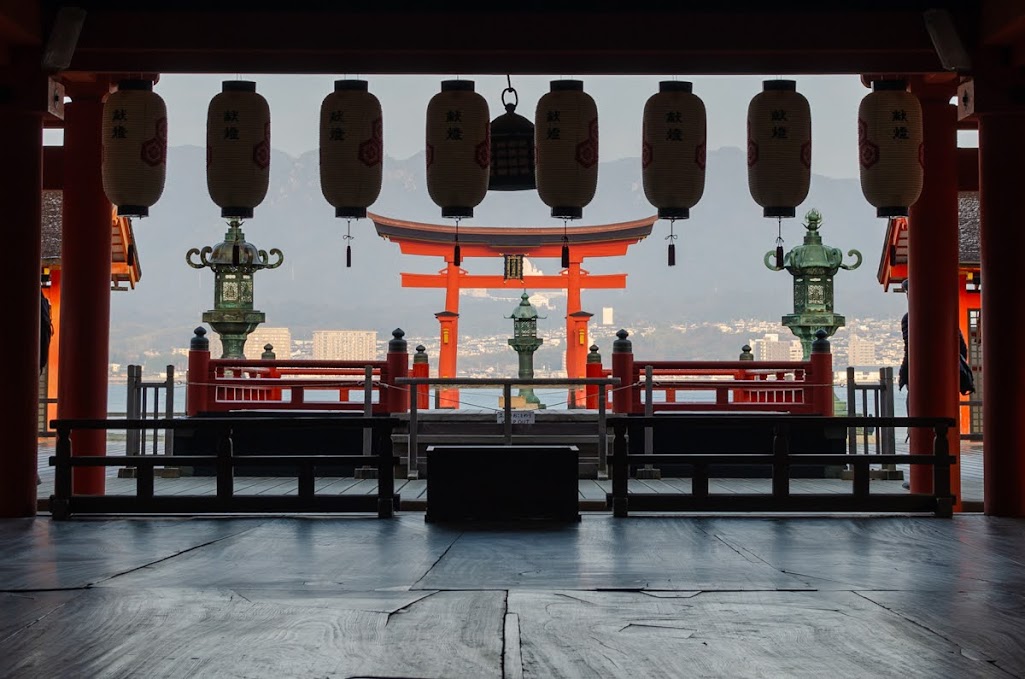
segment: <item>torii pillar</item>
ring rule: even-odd
[[[1025,293],[1025,280],[1021,273],[1021,253],[1025,251],[1025,202],[1022,198],[1022,178],[1025,174],[1025,108],[1015,95],[1025,84],[1017,73],[995,66],[995,60],[980,65],[974,81],[963,86],[959,94],[959,107],[963,115],[977,115],[979,128],[980,239],[982,293],[983,397],[984,510],[987,515],[1025,518],[1025,362],[1017,359],[1016,345],[1025,334],[1025,316],[1020,309]]]
[[[959,421],[958,311],[959,305],[959,232],[957,154],[957,109],[949,102],[956,93],[956,79],[945,73],[939,82],[929,82],[928,76],[911,81],[911,90],[921,101],[923,116],[923,142],[924,180],[922,194],[911,208],[908,222],[909,388],[909,416],[945,417]],[[911,492],[930,493],[933,488],[933,468],[925,465],[912,465],[910,472]],[[932,455],[933,431],[912,429],[910,453]],[[955,510],[960,510],[960,465],[951,467],[951,491],[956,499]],[[958,456],[960,433],[956,426],[947,432],[951,455]]]
[[[60,326],[60,365],[58,418],[106,419],[109,351],[111,226],[112,207],[103,190],[101,173],[103,104],[110,84],[104,77],[92,82],[73,82],[66,89],[73,102],[66,104],[64,145],[65,163],[62,222],[62,314]],[[73,492],[77,494],[103,494],[105,487],[104,467],[74,469]],[[73,455],[102,455],[106,454],[106,431],[80,431],[73,434]]]
[[[0,106],[0,136],[5,156],[0,166],[0,198],[6,215],[5,244],[10,254],[0,271],[0,283],[4,292],[5,313],[13,321],[0,335],[0,354],[7,359],[0,399],[0,434],[4,438],[0,448],[0,518],[28,517],[36,514],[37,493],[36,478],[38,421],[40,278],[43,111],[35,110],[30,101],[31,95],[46,91],[46,80],[38,70],[38,56],[34,56],[35,70],[8,67],[11,100]]]

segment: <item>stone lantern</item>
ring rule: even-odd
[[[774,265],[776,251],[767,252],[764,259],[765,266],[774,271],[785,269],[793,276],[794,313],[782,317],[782,324],[790,329],[801,341],[805,360],[809,359],[816,332],[821,329],[831,336],[846,323],[844,316],[835,313],[833,306],[834,299],[833,278],[838,269],[854,270],[863,262],[861,252],[851,249],[846,255],[857,258],[852,265],[842,264],[843,254],[839,248],[825,246],[818,231],[822,222],[822,214],[815,208],[806,214],[806,232],[803,245],[796,246],[786,254],[782,268]]]
[[[216,245],[190,249],[186,255],[186,261],[191,267],[199,269],[207,267],[213,270],[215,276],[214,309],[203,313],[202,318],[220,336],[223,349],[222,358],[244,358],[244,347],[247,337],[266,318],[264,313],[254,309],[253,275],[257,270],[278,268],[284,260],[280,249],[270,249],[270,255],[277,255],[276,261],[271,262],[267,251],[259,250],[246,240],[239,220],[232,219],[224,241]],[[194,256],[198,257],[198,262],[193,261]]]
[[[539,317],[535,308],[530,304],[528,295],[524,292],[521,297],[521,301],[509,318],[513,319],[514,337],[508,340],[509,345],[517,352],[519,361],[518,377],[522,379],[533,379],[534,375],[533,364],[533,354],[542,344],[544,340],[537,337],[537,321]],[[519,389],[519,397],[528,408],[545,408],[531,387]]]

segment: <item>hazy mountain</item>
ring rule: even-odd
[[[268,197],[244,228],[248,239],[262,249],[281,248],[286,258],[281,269],[256,273],[256,307],[267,313],[267,325],[292,327],[293,337],[307,336],[314,329],[336,328],[375,329],[384,337],[398,325],[413,339],[438,333],[434,313],[443,309],[443,291],[401,289],[400,271],[435,272],[445,263],[399,254],[398,246],[378,238],[369,219],[352,223],[353,268],[344,268],[346,221],[336,219],[320,191],[316,150],[296,158],[274,152]],[[602,306],[614,306],[617,325],[752,317],[775,318],[792,310],[791,277],[784,272],[770,272],[761,260],[775,245],[777,221],[764,218],[747,191],[745,156],[739,148],[725,148],[709,153],[705,194],[689,220],[676,222],[677,267],[666,267],[668,222],[658,222],[651,237],[632,247],[626,258],[588,261],[584,266],[594,273],[627,272],[628,288],[623,291],[584,291],[584,308],[598,314]],[[203,148],[186,146],[169,149],[167,188],[149,218],[134,222],[144,276],[135,291],[113,295],[112,346],[132,350],[185,346],[203,311],[212,307],[213,274],[188,268],[184,259],[187,249],[218,243],[226,231],[218,209],[206,195]],[[824,214],[823,238],[829,246],[862,250],[866,262],[856,271],[837,274],[836,310],[850,317],[902,314],[903,298],[882,293],[875,277],[885,224],[863,198],[857,181],[813,176],[810,196],[798,214],[817,206]],[[584,211],[584,223],[599,224],[639,218],[655,212],[644,198],[638,158],[600,164],[597,198]],[[423,154],[404,160],[386,159],[383,193],[371,210],[391,216],[434,223],[444,222],[426,192]],[[534,192],[491,193],[464,224],[521,226],[558,224]],[[505,326],[509,303],[463,296],[461,328],[475,333]],[[469,259],[462,266],[472,273],[499,272],[500,259]],[[783,220],[786,248],[799,244],[804,232],[799,220]],[[545,273],[555,273],[558,261],[535,261]]]

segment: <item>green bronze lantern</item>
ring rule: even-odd
[[[273,269],[279,267],[284,260],[280,249],[271,249],[269,254],[278,258],[271,262],[267,251],[259,250],[246,240],[239,220],[235,219],[230,222],[224,241],[212,247],[192,248],[186,253],[186,261],[191,267],[199,269],[209,267],[215,274],[214,309],[203,313],[202,320],[218,333],[221,339],[223,350],[221,358],[244,358],[244,347],[247,337],[266,318],[264,313],[254,309],[254,287],[253,274],[260,269]],[[193,256],[198,257],[198,262],[193,261]]]
[[[785,269],[793,276],[794,313],[782,316],[782,324],[790,329],[801,340],[805,361],[809,358],[816,331],[822,329],[830,336],[846,324],[844,316],[835,313],[833,308],[834,296],[833,277],[839,269],[852,270],[858,268],[862,261],[862,253],[853,249],[848,251],[847,255],[856,259],[852,265],[842,264],[843,254],[839,248],[825,246],[818,231],[822,222],[822,215],[816,208],[806,214],[806,232],[803,245],[796,246],[786,254],[782,268],[774,265],[776,254],[773,250],[765,254],[764,262],[766,267],[774,271]]]
[[[537,337],[537,321],[539,317],[535,308],[530,304],[528,294],[524,292],[519,303],[509,318],[513,319],[514,337],[508,340],[509,345],[517,352],[519,361],[518,377],[522,379],[533,379],[534,375],[533,364],[533,354],[542,344],[544,340]],[[519,396],[529,408],[545,408],[530,386],[519,390]]]

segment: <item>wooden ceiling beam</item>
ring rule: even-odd
[[[983,0],[980,21],[980,35],[982,44],[989,46],[1009,45],[1025,39],[1025,4],[1019,0]]]
[[[460,14],[458,23],[446,12],[232,12],[108,11],[90,10],[71,69],[93,71],[328,73],[485,73],[666,74],[926,72],[942,70],[919,11],[768,12],[651,12],[611,11],[602,13],[500,12]]]

